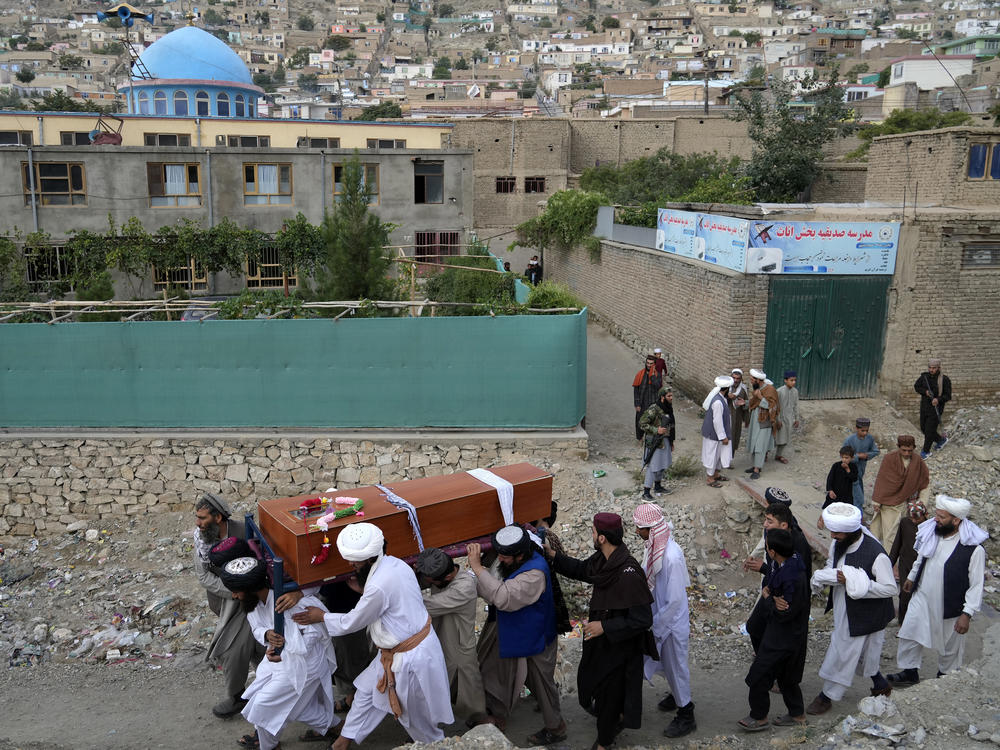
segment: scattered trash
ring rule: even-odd
[[[720,557],[723,559],[731,559],[731,555],[726,549],[722,549],[720,553]]]
[[[596,478],[601,478],[606,476],[606,471],[600,469],[597,469],[593,470],[593,477]]]
[[[737,596],[737,592],[735,591],[726,591],[728,592],[724,592],[724,596],[728,599],[733,599]]]

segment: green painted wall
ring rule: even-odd
[[[585,413],[586,373],[586,313],[574,315],[313,320],[32,324],[0,324],[0,425],[11,427],[256,427],[279,426],[346,428],[462,427],[467,428],[568,428],[577,425]]]

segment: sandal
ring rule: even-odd
[[[766,729],[769,725],[768,719],[757,720],[749,715],[738,721],[739,726],[745,731],[750,732],[757,732]]]
[[[713,478],[717,481],[723,482],[727,482],[731,480],[730,479],[724,475],[718,474]]]
[[[760,478],[760,473],[756,471],[755,471],[751,473],[750,478],[750,479],[755,480]]]
[[[259,739],[255,730],[254,734],[247,734],[241,737],[236,743],[244,748],[248,748],[252,750],[258,750],[260,747]]]
[[[775,460],[783,464],[788,464],[789,460],[783,456],[777,456]]]
[[[554,731],[544,727],[536,733],[528,736],[527,738],[529,745],[533,746],[553,744],[565,740],[567,736],[565,724]]]
[[[312,729],[308,729],[302,734],[298,738],[300,742],[313,742],[331,740],[335,739],[340,735],[336,727],[332,727],[327,730],[327,732],[322,734]]]
[[[720,488],[723,486],[721,482],[714,480],[711,482],[707,482],[707,486],[714,488]]]
[[[351,704],[345,699],[339,699],[335,700],[334,707],[334,713],[346,713],[349,711]]]
[[[771,723],[775,726],[783,727],[792,726],[805,726],[807,721],[804,715],[794,717],[789,714],[785,714],[774,719]]]

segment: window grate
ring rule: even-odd
[[[1000,268],[1000,242],[995,243],[971,243],[963,245],[962,252],[961,266],[962,270],[977,269]]]

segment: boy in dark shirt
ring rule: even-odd
[[[853,462],[855,451],[850,445],[843,445],[840,450],[840,461],[833,464],[828,474],[826,485],[826,498],[822,507],[825,508],[832,503],[837,502],[853,504],[853,486],[858,477],[858,469],[857,464]]]
[[[801,725],[805,723],[804,704],[800,687],[806,656],[810,602],[809,586],[804,565],[795,552],[791,533],[783,529],[772,529],[767,532],[766,539],[768,554],[774,563],[757,606],[766,614],[766,625],[756,650],[756,656],[745,679],[749,689],[750,714],[737,723],[746,731],[760,731],[768,726],[767,718],[770,706],[769,689],[776,680],[789,713],[773,720],[773,724],[779,726]]]

